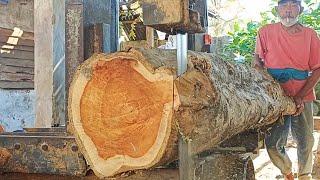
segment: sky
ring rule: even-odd
[[[238,16],[243,19],[255,21],[259,21],[261,17],[260,18],[260,13],[263,12],[270,10],[272,3],[273,5],[272,0],[236,0],[232,3],[236,5],[233,6],[235,7],[231,7],[231,12],[230,10],[226,11],[223,11],[219,14],[225,19],[229,19],[233,17],[236,12],[238,12]],[[230,0],[222,0],[222,3],[230,3]],[[307,8],[305,4],[305,3],[301,4],[305,7],[305,11]],[[319,3],[319,0],[313,0],[313,2],[315,2]],[[240,3],[239,4],[241,9],[239,9],[239,6],[235,4]],[[210,2],[210,0],[207,1]]]
[[[212,6],[214,5],[210,3],[215,0],[208,0],[209,9],[219,14],[219,18],[218,21],[212,20],[209,26],[209,31],[211,35],[216,36],[226,35],[227,32],[232,31],[234,23],[238,22],[241,27],[245,26],[247,22],[254,21],[260,21],[261,17],[260,13],[263,12],[270,11],[272,8],[272,0],[221,0],[221,4],[217,6]]]
[[[226,20],[231,19],[237,14],[238,17],[242,19],[245,19],[255,21],[259,21],[260,19],[260,13],[265,11],[270,10],[270,8],[271,0],[239,0],[235,2],[233,2],[234,5],[229,6],[228,10],[226,11],[221,11],[220,14],[222,17],[222,18]],[[223,0],[222,3],[228,3],[228,0]]]
[[[271,0],[239,0],[241,6],[245,8],[243,13],[241,13],[241,17],[242,16],[246,19],[253,19],[251,20],[256,21],[260,20],[260,13],[265,11],[270,10],[270,6],[269,5],[271,4]]]

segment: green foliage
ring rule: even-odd
[[[242,57],[245,59],[239,63],[251,64],[255,47],[257,33],[260,28],[266,24],[273,23],[277,21],[276,12],[275,8],[271,8],[270,7],[271,11],[261,13],[261,18],[262,18],[261,22],[248,22],[245,28],[240,27],[239,23],[234,23],[234,31],[227,34],[231,37],[231,42],[225,46],[221,55],[224,59],[234,61],[236,57]],[[306,26],[310,27],[314,29],[320,34],[320,10],[319,6],[313,9],[311,7],[315,6],[313,0],[305,0],[305,2],[308,6],[310,10],[302,14],[300,18],[300,22]]]
[[[237,31],[233,32],[229,32],[228,35],[232,38],[232,42],[225,47],[224,51],[227,52],[233,52],[235,56],[239,56],[240,55],[244,57],[244,63],[250,63],[252,57],[252,53],[254,52],[256,38],[258,29],[261,25],[258,23],[253,22],[249,22],[247,25],[246,29],[240,29],[239,25],[236,22],[234,29]],[[223,58],[229,60],[234,60],[234,56],[227,56]]]
[[[310,12],[306,13],[301,15],[300,20],[301,23],[316,30],[319,35],[320,33],[320,3],[319,6],[315,9],[311,9]],[[309,4],[311,5],[314,3]]]

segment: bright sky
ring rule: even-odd
[[[271,4],[271,0],[239,0],[239,2],[241,5],[241,6],[245,8],[244,12],[240,15],[244,18],[247,19],[251,19],[254,21],[259,21],[260,19],[260,13],[265,11],[270,10],[270,6],[269,5]]]
[[[277,5],[272,2],[272,0],[237,0],[231,3],[235,5],[233,7],[232,4],[229,10],[220,12],[221,16],[225,19],[229,19],[233,17],[235,13],[238,14],[239,18],[249,20],[255,21],[259,21],[260,19],[260,13],[263,12],[270,10],[272,4]],[[319,0],[313,0],[313,2],[315,2],[315,7],[319,6],[316,3],[319,3]],[[230,3],[230,0],[222,0],[222,3]],[[304,1],[302,4],[305,8],[306,11],[306,7]],[[240,8],[239,10],[239,5],[237,4],[240,4]]]
[[[260,19],[260,13],[265,11],[270,10],[270,5],[272,1],[270,0],[239,0],[235,2],[232,2],[231,6],[229,6],[228,10],[221,11],[220,14],[222,17],[222,18],[226,20],[231,19],[237,14],[240,19],[244,19],[248,20],[259,21]],[[228,0],[223,0],[222,3],[228,3]],[[240,9],[239,7],[240,4]]]

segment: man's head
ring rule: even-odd
[[[278,14],[280,18],[282,24],[287,27],[290,27],[294,25],[298,22],[299,15],[303,12],[303,8],[301,5],[301,0],[280,0],[278,1],[278,5],[276,8]]]

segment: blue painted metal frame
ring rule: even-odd
[[[2,4],[7,5],[9,2],[9,0],[0,0],[0,4]]]
[[[108,24],[110,28],[110,35],[104,36],[105,37],[103,41],[105,43],[110,45],[110,52],[115,52],[117,51],[119,46],[118,44],[119,30],[118,31],[119,23],[119,0],[94,0],[96,1],[88,0],[84,0],[84,41],[85,59],[89,58],[91,56],[91,52],[87,52],[90,50],[90,30],[89,28],[96,24],[102,23],[103,24]],[[108,39],[106,38],[111,37]]]

